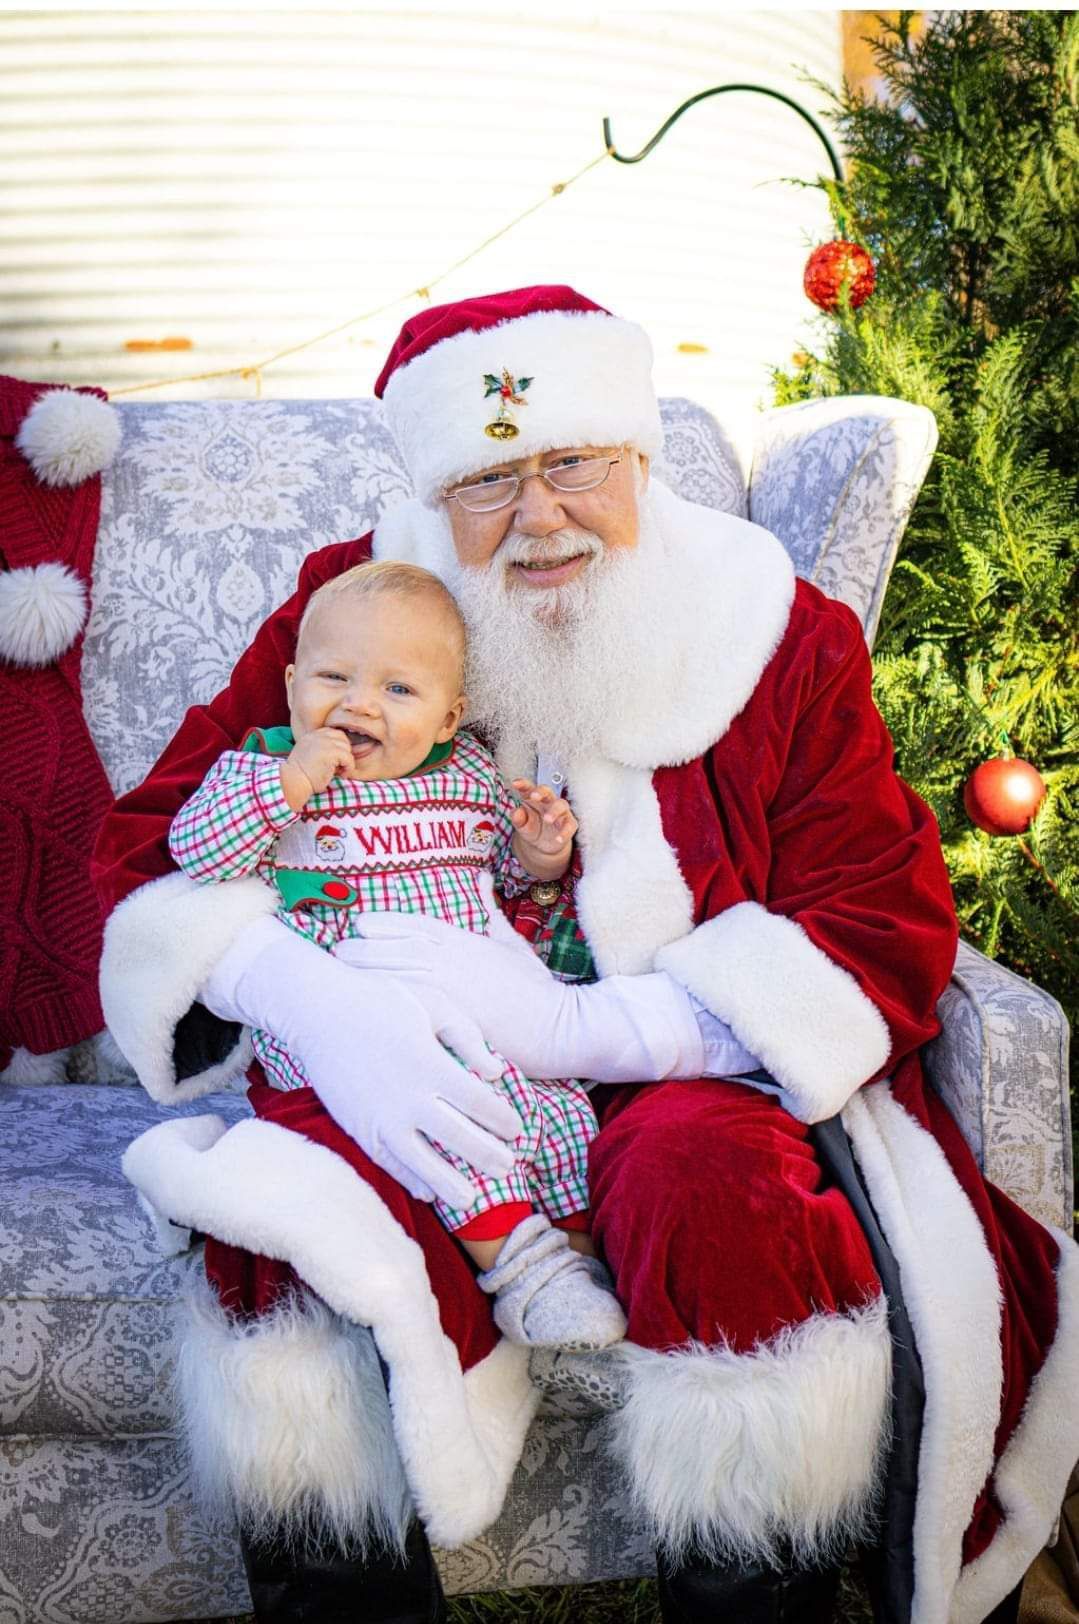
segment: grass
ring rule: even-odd
[[[517,1590],[495,1594],[480,1594],[450,1598],[448,1604],[449,1624],[660,1624],[654,1580],[637,1580],[588,1585]],[[858,1576],[849,1570],[843,1580],[835,1624],[872,1624],[872,1612]],[[203,1620],[198,1624],[255,1624],[254,1615],[241,1615],[224,1621]]]

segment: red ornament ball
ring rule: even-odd
[[[843,282],[848,282],[850,303],[855,310],[863,305],[875,288],[875,268],[869,252],[859,244],[840,239],[820,245],[812,251],[805,265],[803,285],[807,297],[823,311],[832,312],[838,309]]]
[[[980,764],[971,775],[964,788],[964,806],[972,822],[987,833],[998,836],[1020,834],[1028,829],[1046,793],[1045,783],[1035,768],[1029,763],[1018,758],[999,758]]]

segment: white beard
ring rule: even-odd
[[[639,540],[636,547],[606,551],[598,535],[571,527],[541,539],[510,532],[487,567],[466,569],[457,561],[447,519],[445,541],[437,559],[424,558],[455,594],[470,633],[466,683],[469,724],[481,728],[494,747],[505,746],[519,771],[526,770],[522,755],[539,749],[568,761],[581,754],[605,754],[606,723],[637,703],[639,694],[656,691],[671,655],[657,629],[666,619],[660,606],[669,594],[669,560],[645,490],[639,498]],[[560,588],[536,589],[518,583],[507,572],[509,562],[566,556],[585,547],[594,557],[578,577]]]

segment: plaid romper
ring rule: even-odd
[[[253,729],[239,750],[225,751],[172,821],[168,845],[176,862],[191,878],[211,884],[256,872],[279,891],[279,918],[328,952],[341,940],[358,935],[358,915],[365,909],[429,914],[466,930],[488,935],[489,911],[478,878],[486,870],[509,897],[527,890],[533,881],[511,852],[513,802],[489,753],[467,731],[434,748],[424,763],[404,778],[369,781],[337,777],[295,814],[281,790],[278,760],[294,746],[290,728]],[[437,1200],[434,1208],[451,1231],[496,1207],[523,1201],[560,1220],[588,1208],[587,1153],[598,1127],[586,1090],[578,1081],[531,1081],[509,1063],[503,1078],[489,1086],[503,1090],[519,1113],[525,1128],[515,1145],[516,1163],[506,1179],[492,1179],[436,1145],[442,1155],[470,1179],[478,1193],[472,1206],[459,1210]],[[252,1044],[271,1085],[285,1090],[311,1086],[299,1063],[267,1030],[255,1029]]]

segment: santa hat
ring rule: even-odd
[[[112,461],[122,437],[118,416],[102,391],[55,388],[0,377],[0,581],[0,659],[25,667],[50,666],[74,645],[86,616],[88,582],[96,539],[100,496],[99,473]]]
[[[483,469],[561,447],[630,443],[650,456],[661,450],[663,434],[651,373],[652,347],[644,331],[565,286],[536,286],[473,298],[420,311],[405,322],[374,388],[384,403],[386,417],[420,498],[432,507],[445,487]]]
[[[0,376],[0,731],[15,743],[0,783],[0,846],[20,883],[9,885],[0,902],[0,1063],[5,1049],[20,1048],[36,1056],[50,1055],[101,1030],[104,1025],[96,981],[102,929],[99,903],[89,877],[96,830],[113,796],[83,713],[81,693],[81,638],[90,590],[100,511],[101,471],[114,455],[121,437],[118,415],[100,390],[71,390]]]

